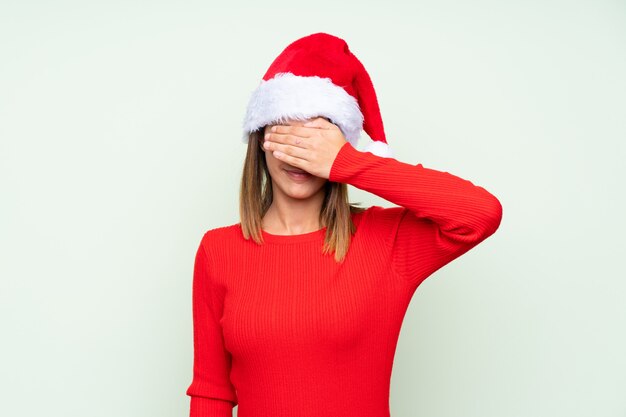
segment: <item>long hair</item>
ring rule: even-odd
[[[241,227],[245,239],[251,238],[258,244],[263,244],[262,231],[262,219],[273,201],[273,193],[270,173],[265,160],[265,153],[262,146],[263,140],[264,127],[250,133],[248,139],[248,145],[244,163],[241,181],[239,206]],[[327,181],[325,185],[325,196],[319,216],[320,225],[327,227],[326,234],[322,250],[324,254],[334,251],[336,262],[342,262],[348,250],[352,235],[356,229],[350,214],[365,211],[366,208],[351,204],[348,198],[348,188],[346,184],[338,182]]]

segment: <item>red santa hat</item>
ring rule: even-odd
[[[296,40],[288,45],[272,63],[257,87],[251,94],[243,123],[244,132],[242,142],[247,143],[249,134],[267,125],[285,123],[288,119],[303,120],[323,116],[339,127],[347,141],[356,147],[362,129],[373,141],[363,150],[382,157],[392,157],[393,153],[387,143],[382,119],[375,91],[371,80],[364,66],[350,50],[346,42],[341,38],[325,33],[315,33]]]

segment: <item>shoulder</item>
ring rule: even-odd
[[[393,240],[400,222],[407,212],[407,208],[401,206],[385,207],[375,205],[368,208],[363,218],[364,222],[363,222],[368,234],[373,235],[387,241]]]
[[[404,207],[399,206],[389,207],[385,207],[374,205],[367,209],[368,214],[367,217],[368,223],[373,224],[380,227],[388,227],[393,224],[398,222],[405,213],[407,209]]]
[[[231,225],[220,226],[207,230],[204,233],[201,240],[201,245],[209,254],[214,253],[216,248],[221,248],[230,249],[243,242],[245,242],[241,231],[241,227],[240,223],[230,224]]]

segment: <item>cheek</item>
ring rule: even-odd
[[[279,162],[277,158],[274,157],[271,151],[264,150],[266,162],[268,169],[272,172],[273,172],[278,169],[277,166]]]

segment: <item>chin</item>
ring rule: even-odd
[[[317,189],[313,189],[309,187],[302,187],[298,190],[294,190],[293,188],[288,187],[285,189],[283,189],[283,193],[287,196],[294,199],[307,199],[313,197],[321,190]]]
[[[325,181],[320,181],[320,177],[314,177],[303,183],[290,182],[286,181],[278,185],[282,193],[291,198],[301,200],[311,198],[324,190]]]

